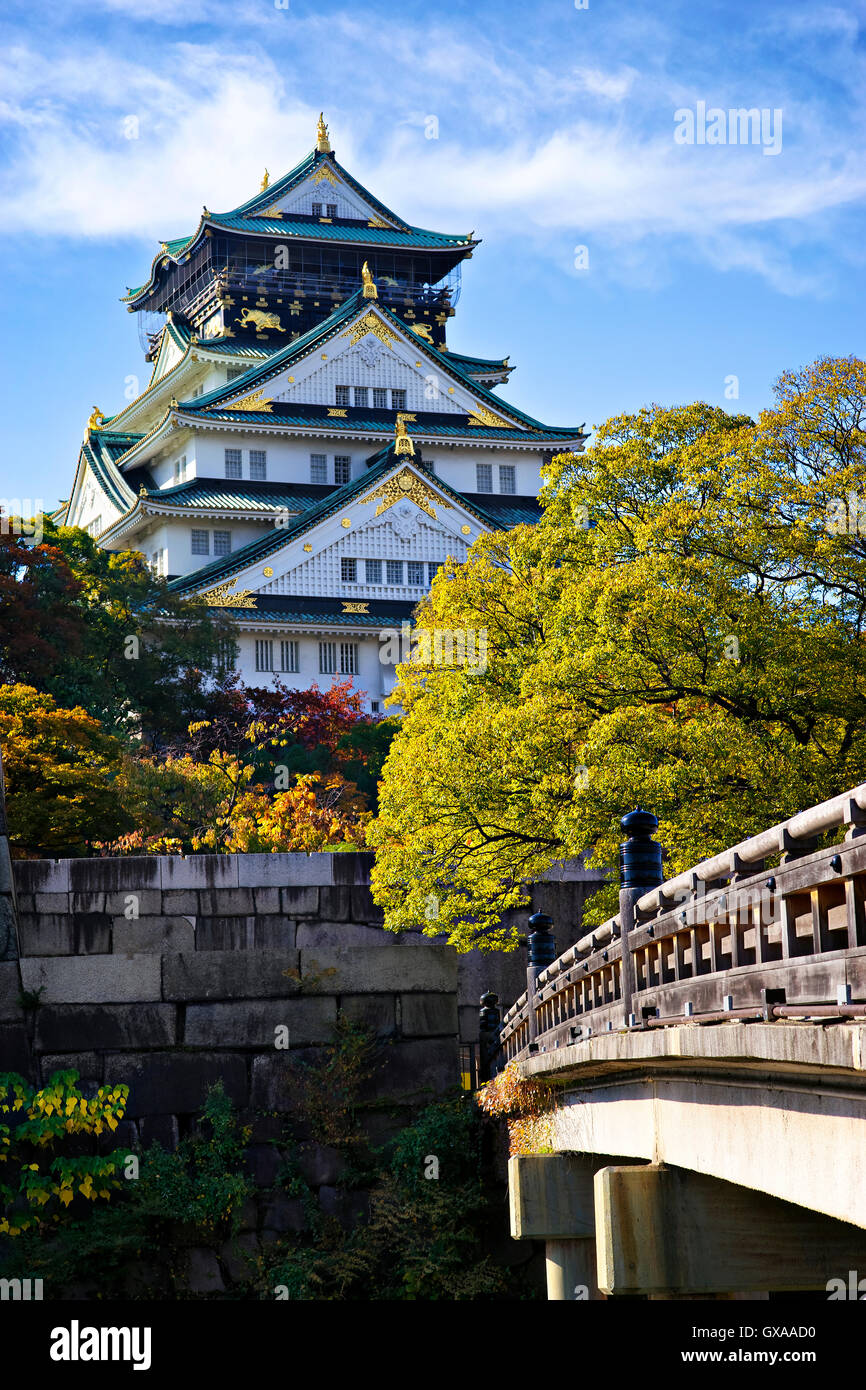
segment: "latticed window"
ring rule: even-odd
[[[337,218],[337,205],[332,203],[327,203],[327,214],[328,218],[333,219]]]
[[[335,398],[337,407],[347,407],[350,403],[350,388],[345,385],[339,385],[335,387],[336,394]]]
[[[410,586],[424,586],[424,566],[423,562],[417,561],[407,561],[407,581]]]
[[[351,471],[351,456],[335,455],[334,461],[335,481],[336,485],[343,485],[349,482]]]
[[[322,217],[322,203],[314,201],[312,204],[312,217]]]
[[[327,482],[327,457],[325,454],[313,453],[310,456],[310,474],[311,482],[317,484],[323,484]]]
[[[358,668],[358,648],[357,644],[349,642],[344,642],[340,644],[340,673],[345,675],[350,674],[357,674]]]
[[[391,389],[391,407],[393,410],[402,411],[406,409],[406,389]]]
[[[476,467],[476,490],[481,493],[491,493],[493,490],[492,477],[492,465],[486,464],[478,464]]]
[[[186,476],[186,456],[183,455],[175,461],[174,468],[174,479],[175,483],[180,483],[184,481]]]
[[[281,669],[284,672],[298,673],[299,669],[299,642],[292,640],[284,640],[280,641]]]
[[[403,581],[403,562],[399,560],[387,560],[386,565],[387,583],[394,585],[402,585]]]
[[[348,583],[353,583],[357,582],[357,560],[353,558],[341,557],[341,581]]]
[[[214,531],[213,536],[213,552],[215,556],[223,556],[231,553],[231,532],[227,531]]]
[[[248,369],[246,367],[238,366],[229,366],[226,370],[226,378],[227,382],[230,382],[245,374]]]
[[[209,555],[209,532],[206,530],[193,529],[191,533],[191,553],[194,555]]]
[[[267,472],[267,455],[265,450],[250,449],[250,479],[255,480],[262,481],[266,480]]]
[[[435,577],[443,562],[430,562],[427,567],[428,573],[428,583],[432,584]]]
[[[234,448],[226,448],[224,453],[225,463],[225,477],[231,479],[241,479],[242,475],[242,450]]]
[[[387,409],[388,403],[387,394],[387,390],[383,388],[377,388],[373,387],[373,407],[379,409]]]
[[[512,465],[499,465],[499,489],[501,494],[516,494],[515,467]]]
[[[354,405],[357,407],[367,407],[369,404],[369,387],[354,387]]]
[[[367,584],[380,584],[382,581],[382,560],[365,560],[365,576]]]
[[[335,674],[337,671],[337,644],[333,642],[319,642],[319,670],[320,674]]]
[[[262,639],[255,642],[255,669],[258,671],[273,671],[273,640]]]

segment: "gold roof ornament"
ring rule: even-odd
[[[323,112],[321,112],[317,123],[317,139],[316,148],[318,152],[323,152],[327,153],[331,152],[331,146],[329,138],[328,128],[323,118]]]
[[[233,591],[237,582],[236,577],[229,581],[204,592],[200,596],[209,607],[228,608],[256,608],[255,595],[251,590]]]
[[[363,298],[376,300],[378,297],[378,291],[373,277],[366,260],[361,267],[361,277],[363,289]]]
[[[390,477],[369,493],[359,499],[359,504],[374,501],[379,503],[373,515],[379,516],[403,498],[408,498],[433,519],[437,519],[436,506],[446,509],[452,509],[452,504],[408,467],[404,465],[399,474]]]
[[[263,177],[261,183],[260,191],[264,191],[268,188],[270,180],[269,177],[269,172],[267,168],[265,168]]]
[[[395,424],[395,442],[394,451],[397,455],[403,454],[414,456],[414,445],[412,440],[408,433],[405,420],[402,414],[398,413]]]
[[[100,430],[103,426],[105,418],[104,414],[98,407],[94,406],[91,414],[87,422],[87,436],[93,431]]]

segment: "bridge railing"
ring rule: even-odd
[[[830,1016],[840,1018],[866,1015],[866,783],[795,816],[701,863],[673,879],[647,887],[639,879],[649,877],[661,854],[646,828],[656,820],[642,811],[622,819],[630,834],[620,857],[626,866],[618,913],[556,958],[548,940],[547,964],[532,966],[532,943],[549,933],[550,919],[533,918],[527,990],[505,1014],[499,1033],[499,1050],[494,1064],[578,1042],[602,1031],[662,1027],[673,1023]],[[833,830],[845,830],[843,842],[815,849],[815,840]],[[536,947],[536,961],[545,955]]]

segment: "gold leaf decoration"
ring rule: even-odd
[[[369,601],[365,602],[355,601],[343,601],[342,606],[343,613],[365,614],[369,614]]]
[[[374,515],[379,516],[402,498],[407,497],[431,518],[436,519],[434,504],[450,510],[453,505],[443,497],[408,467],[403,467],[400,472],[360,499],[360,502],[379,501]]]
[[[236,401],[230,402],[226,408],[236,411],[246,411],[272,413],[273,403],[271,399],[265,398],[261,390],[250,394]]]
[[[369,333],[373,334],[390,349],[399,336],[372,310],[368,310],[366,314],[341,336],[350,338],[353,346]]]
[[[513,423],[500,417],[483,407],[475,407],[469,415],[468,422],[470,426],[484,426],[502,428],[515,428]]]
[[[256,607],[255,596],[252,591],[247,590],[232,592],[237,581],[236,578],[205,592],[201,596],[210,607],[251,609]]]

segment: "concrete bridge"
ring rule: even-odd
[[[656,818],[640,810],[623,818],[620,912],[555,959],[550,917],[532,917],[526,990],[491,1036],[494,1070],[512,1061],[522,1075],[548,1082],[557,1098],[549,1119],[549,1153],[511,1157],[509,1167],[512,1236],[546,1240],[549,1299],[644,1295],[650,1298],[763,1297],[808,1289],[836,1299],[866,1295],[866,783],[662,882],[660,848],[651,838]]]

